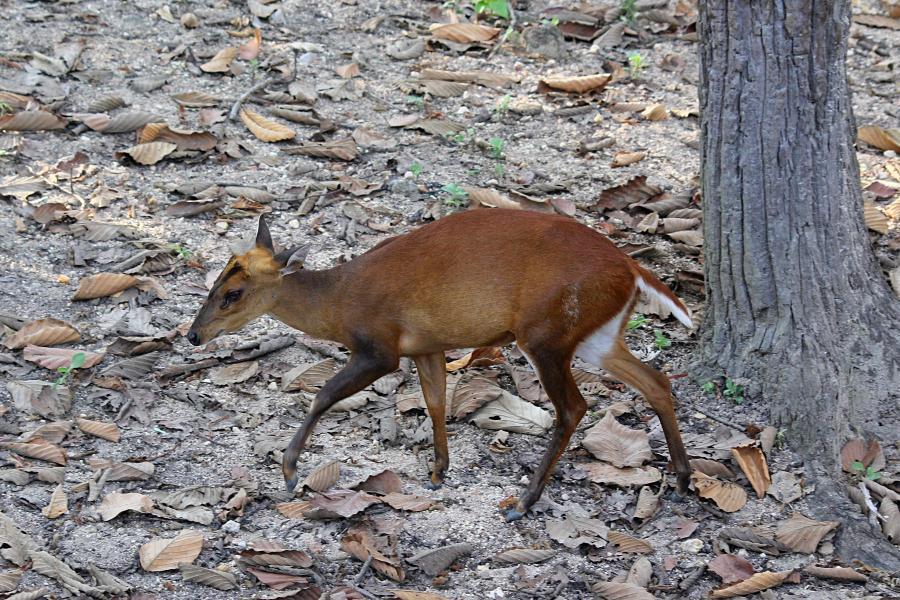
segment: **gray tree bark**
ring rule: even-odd
[[[856,134],[846,70],[846,56],[851,14],[849,0],[701,0],[699,24],[702,173],[707,301],[696,374],[748,379],[747,398],[765,401],[773,424],[787,428],[788,442],[807,459],[807,477],[815,482],[818,492],[809,500],[812,511],[822,517],[840,515],[843,525],[837,548],[845,559],[855,558],[893,570],[900,568],[900,554],[884,543],[848,503],[840,480],[839,449],[848,438],[873,434],[890,443],[900,438],[898,399],[900,392],[900,306],[878,268],[863,221],[859,171],[854,148]]]

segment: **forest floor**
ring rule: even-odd
[[[508,347],[488,366],[451,372],[451,410],[463,406],[449,423],[451,466],[443,488],[425,488],[432,441],[414,370],[408,365],[323,419],[299,465],[310,486],[284,492],[278,460],[317,386],[346,360],[346,349],[306,337],[267,317],[197,350],[183,336],[234,245],[255,233],[258,214],[266,213],[276,245],[311,244],[309,268],[327,268],[360,254],[382,240],[471,205],[510,206],[567,214],[605,233],[669,284],[702,321],[703,287],[699,184],[698,76],[695,1],[642,1],[632,16],[614,2],[571,2],[571,12],[544,1],[517,2],[511,34],[501,18],[484,18],[477,27],[450,23],[473,15],[471,4],[392,0],[197,2],[132,1],[2,2],[5,34],[0,42],[0,113],[0,173],[0,367],[7,392],[0,397],[0,597],[120,596],[134,598],[590,598],[701,598],[742,580],[745,587],[721,593],[769,598],[899,598],[898,578],[860,565],[838,565],[831,540],[841,523],[815,522],[804,516],[804,467],[768,422],[765,407],[743,398],[753,381],[693,382],[686,375],[696,335],[645,305],[630,323],[629,346],[672,378],[680,423],[706,499],[674,496],[659,421],[640,398],[590,365],[575,364],[591,408],[533,513],[513,524],[505,521],[500,507],[520,492],[547,445],[550,407],[523,358]],[[898,19],[876,2],[861,2],[851,32],[849,71],[858,126],[896,127]],[[876,128],[858,153],[873,247],[888,279],[900,293],[900,164],[888,133]],[[900,481],[900,444],[847,449],[847,483],[889,512]],[[481,429],[485,407],[532,434]],[[626,468],[589,441],[608,437],[619,439]],[[240,97],[242,114],[228,117]],[[855,571],[817,571],[809,565]]]

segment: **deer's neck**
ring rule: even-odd
[[[341,273],[339,268],[316,271],[303,269],[282,278],[277,301],[270,314],[287,325],[315,337],[343,342],[340,312],[339,314]]]

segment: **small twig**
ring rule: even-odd
[[[369,555],[362,567],[360,571],[354,579],[352,585],[357,586],[362,582],[366,575],[368,571],[373,560],[373,556]]]
[[[242,104],[253,94],[264,88],[271,83],[271,79],[266,79],[259,82],[254,85],[246,92],[239,97],[233,104],[229,113],[229,119],[232,121],[236,121]]]
[[[878,519],[887,520],[884,516],[880,514],[871,497],[869,490],[863,481],[859,481],[858,486],[865,501],[866,505],[870,512],[869,516],[869,521],[874,527],[879,527]]]
[[[369,592],[353,584],[352,589],[366,598],[370,600],[380,600],[380,598]]]
[[[493,47],[486,58],[490,59],[498,52],[500,47],[505,43],[513,31],[514,31],[517,24],[517,15],[511,1],[507,0],[507,6],[510,16],[508,25],[503,35],[496,45]]]

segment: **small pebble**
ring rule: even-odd
[[[271,391],[277,391],[278,387],[278,385],[273,381],[268,384],[267,389]]]
[[[221,234],[227,231],[229,227],[229,225],[227,221],[217,221],[215,224],[218,233]]]
[[[240,529],[240,524],[234,520],[230,520],[225,522],[222,526],[222,530],[230,534],[236,534]]]
[[[300,224],[299,220],[295,219],[291,219],[288,224],[290,228],[295,229],[299,229],[300,225]]]
[[[700,552],[704,544],[702,540],[698,538],[693,538],[681,543],[681,547],[684,552],[692,554],[696,554]]]

